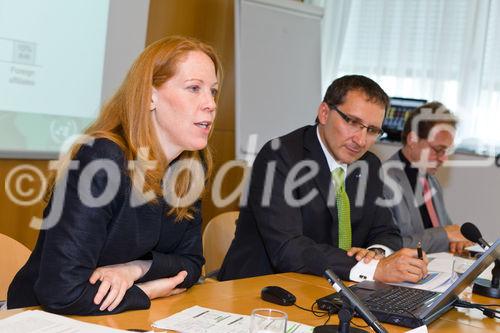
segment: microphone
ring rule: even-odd
[[[379,323],[377,319],[364,303],[342,282],[332,270],[326,269],[323,274],[335,290],[343,295],[351,304],[354,309],[365,321],[368,324],[373,328],[375,332],[380,333],[387,333],[388,331]]]
[[[495,261],[495,265],[492,271],[492,278],[491,282],[487,280],[481,278],[477,278],[473,286],[473,293],[493,298],[500,298],[500,260],[498,257]],[[477,243],[485,250],[491,246],[482,238],[482,235],[478,228],[472,223],[466,222],[461,226],[460,230],[464,237],[470,241]]]
[[[470,241],[476,243],[477,243],[485,250],[491,246],[483,239],[483,238],[481,233],[477,227],[472,223],[470,222],[466,222],[461,226],[460,230],[464,237]]]
[[[365,320],[365,322],[371,326],[376,333],[387,333],[388,331],[384,328],[373,314],[363,302],[359,299],[357,295],[352,292],[332,270],[326,267],[327,263],[326,257],[322,253],[315,249],[308,249],[304,251],[303,257],[308,259],[309,269],[316,274],[322,272],[324,276],[332,286],[343,298],[343,299],[348,301],[359,316]]]

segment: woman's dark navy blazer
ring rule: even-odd
[[[97,267],[128,262],[139,259],[152,260],[151,269],[137,283],[172,276],[185,269],[189,274],[179,287],[189,288],[198,280],[204,260],[202,253],[200,201],[195,204],[197,209],[194,220],[175,221],[175,217],[166,215],[169,208],[163,199],[156,203],[149,203],[136,206],[131,205],[132,183],[127,171],[128,165],[123,152],[115,143],[106,139],[97,139],[90,145],[83,145],[75,157],[78,168],[68,171],[67,185],[61,217],[56,225],[46,230],[41,230],[34,250],[28,261],[16,275],[8,290],[8,308],[15,308],[39,305],[46,310],[57,313],[87,315],[109,314],[108,310],[102,311],[92,302],[101,283],[90,284],[88,279]],[[134,309],[144,309],[150,306],[150,298],[135,284],[126,293],[121,303],[111,313]],[[106,187],[115,184],[118,188],[115,195],[103,205],[90,208],[87,200],[82,201],[79,194],[91,193],[94,199],[106,193]],[[103,165],[115,164],[119,177],[112,178],[104,169],[99,167]],[[53,197],[43,213],[45,218],[56,203]]]

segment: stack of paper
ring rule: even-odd
[[[456,257],[455,260],[454,267],[454,271],[460,274],[465,272],[474,262],[476,260],[472,259],[468,259],[459,257]],[[492,268],[493,270],[495,264],[493,262],[489,267],[484,270],[479,276],[479,278],[482,278],[487,280],[491,280],[492,278]]]
[[[172,330],[183,333],[197,333],[201,332],[208,333],[248,333],[250,321],[250,316],[237,314],[215,310],[199,306],[193,306],[164,319],[154,322],[152,326],[161,329],[165,329]],[[290,321],[287,322],[287,333],[312,333],[313,327]]]
[[[37,332],[52,333],[123,333],[129,331],[115,329],[98,325],[86,323],[76,320],[38,310],[28,310],[2,320],[0,320],[0,333],[10,333],[14,332],[33,333]]]
[[[237,314],[215,310],[199,306],[193,306],[169,317],[155,322],[152,326],[156,328],[176,331],[182,333],[197,333],[201,332],[206,333],[249,333],[250,316]],[[313,332],[314,327],[302,324],[296,322],[288,321],[286,333],[309,333]],[[406,332],[408,333],[428,333],[426,325]]]

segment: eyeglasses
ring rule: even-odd
[[[452,151],[453,147],[437,147],[427,142],[428,145],[436,155],[436,156],[440,157],[446,155],[450,155],[451,151]]]
[[[356,119],[349,116],[340,110],[334,105],[327,104],[331,110],[335,110],[341,117],[352,131],[355,132],[362,130],[366,128],[367,130],[367,135],[375,139],[381,136],[384,132],[381,128],[374,126],[369,126],[364,124],[360,121]]]

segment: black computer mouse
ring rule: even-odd
[[[293,294],[282,288],[277,286],[266,286],[261,291],[261,298],[266,301],[276,304],[284,306],[290,306],[294,304],[296,300],[296,298]]]

